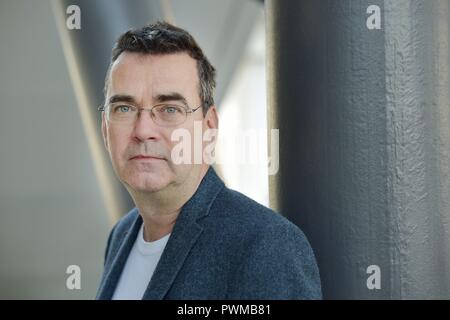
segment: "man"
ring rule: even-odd
[[[105,257],[105,267],[97,298],[104,299],[321,299],[320,279],[312,249],[300,229],[278,214],[237,192],[228,189],[205,160],[179,162],[172,153],[178,141],[171,138],[175,130],[184,130],[194,136],[194,123],[200,123],[203,131],[218,129],[218,117],[213,98],[215,71],[189,33],[167,23],[159,22],[123,34],[114,47],[105,85],[105,105],[102,109],[102,131],[105,145],[109,153],[115,172],[134,200],[136,207],[115,225],[109,237]]]

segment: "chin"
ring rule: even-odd
[[[156,192],[162,190],[167,187],[170,183],[170,179],[164,175],[158,174],[142,173],[138,176],[130,177],[124,180],[129,187],[135,191],[140,192]]]

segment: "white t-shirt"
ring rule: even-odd
[[[143,235],[143,228],[144,224],[142,224],[135,242],[131,250],[112,298],[114,300],[137,300],[142,299],[144,293],[150,281],[159,260],[170,236],[170,233],[162,238],[152,242],[145,242]]]

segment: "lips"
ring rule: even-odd
[[[155,156],[143,155],[137,155],[132,157],[128,160],[137,160],[142,159],[140,160],[147,159],[164,160],[164,158],[159,157]]]

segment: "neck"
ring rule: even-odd
[[[143,220],[144,226],[144,240],[149,242],[158,240],[171,232],[180,213],[183,206],[194,194],[207,171],[208,167],[202,169],[198,178],[191,179],[178,186],[171,185],[163,190],[156,192],[137,192],[129,190]]]

